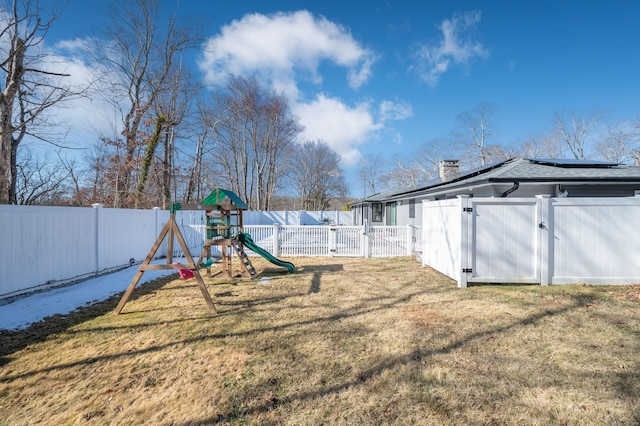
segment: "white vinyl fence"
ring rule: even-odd
[[[146,256],[169,217],[169,211],[156,209],[150,210],[116,209],[98,207],[92,208],[0,205],[0,216],[0,298],[63,284],[88,277],[142,261]],[[176,219],[188,244],[194,249],[202,245],[200,235],[190,230],[189,224],[199,221],[193,215],[201,212],[177,212]],[[166,256],[166,241],[158,251],[158,256]],[[174,256],[181,256],[179,245],[175,244]]]
[[[422,259],[423,263],[457,280],[459,287],[466,287],[468,283],[534,283],[544,285],[574,283],[603,284],[631,284],[640,282],[640,239],[637,231],[640,227],[640,197],[618,198],[550,198],[546,195],[534,198],[475,198],[461,197],[454,200],[423,202],[423,242]]]
[[[381,257],[410,256],[416,251],[421,249],[421,229],[410,226],[379,226],[373,227],[351,226],[265,226],[248,225],[244,227],[244,231],[250,234],[255,243],[275,256],[289,257],[304,256],[312,257],[316,256],[337,257]],[[249,255],[255,254],[247,250]]]
[[[243,214],[243,223],[246,225],[344,225],[353,225],[353,213],[350,211],[342,211],[336,210],[334,211],[245,211]]]
[[[61,285],[140,262],[145,258],[169,217],[169,211],[156,209],[149,210],[113,209],[97,205],[93,208],[0,205],[0,299],[40,289]],[[409,256],[416,247],[420,248],[418,228],[392,227],[372,228],[366,232],[364,227],[319,225],[313,226],[245,225],[244,230],[250,233],[258,245],[277,256]],[[200,255],[205,237],[203,211],[177,211],[176,221],[192,255]],[[179,244],[174,243],[173,257],[178,261],[185,256]],[[349,212],[339,212],[340,218],[330,214],[322,216],[341,220],[349,216]],[[157,257],[167,256],[165,241],[158,251]],[[312,217],[318,212],[309,212]]]

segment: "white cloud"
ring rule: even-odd
[[[399,143],[398,136],[389,125],[389,121],[397,121],[406,119],[414,115],[411,105],[405,102],[382,101],[377,107],[371,102],[362,102],[351,108],[339,99],[329,97],[324,94],[319,94],[314,101],[307,103],[297,103],[293,105],[293,111],[299,118],[305,129],[300,136],[301,141],[322,139],[340,155],[344,166],[354,165],[360,158],[359,147],[369,141],[380,138],[381,131],[386,131],[386,137],[392,134],[394,143]]]
[[[416,52],[418,63],[415,67],[421,78],[431,86],[435,86],[441,75],[449,70],[452,65],[467,66],[476,58],[485,58],[489,54],[482,44],[465,36],[468,30],[472,29],[481,19],[480,11],[462,13],[457,13],[450,19],[445,19],[438,28],[441,32],[442,38],[436,45],[420,45]]]
[[[373,52],[363,47],[354,40],[347,29],[322,17],[314,17],[309,11],[298,11],[291,13],[280,13],[268,16],[260,14],[248,15],[221,28],[220,34],[210,39],[205,43],[204,50],[199,66],[205,76],[206,81],[213,84],[223,83],[229,74],[245,75],[256,74],[278,84],[291,99],[296,99],[299,94],[295,80],[303,75],[317,85],[323,81],[317,70],[321,62],[327,60],[347,69],[347,80],[350,87],[357,89],[371,77],[371,68],[376,59]]]
[[[357,147],[375,136],[375,132],[383,128],[385,120],[404,118],[411,107],[397,103],[385,102],[378,112],[369,102],[362,102],[355,106],[349,106],[338,98],[323,94],[302,93],[298,83],[303,79],[318,87],[318,93],[322,90],[323,77],[320,66],[324,61],[345,69],[345,79],[350,88],[357,89],[372,78],[372,67],[377,58],[374,52],[365,48],[353,38],[348,29],[324,18],[315,16],[307,11],[268,15],[254,14],[248,15],[221,28],[220,33],[206,42],[199,66],[204,75],[205,81],[211,84],[224,84],[229,74],[248,76],[255,75],[278,92],[283,93],[290,99],[292,110],[299,118],[305,130],[300,136],[301,140],[323,140],[340,155],[344,165],[348,166],[354,164],[360,155]],[[314,99],[308,102],[302,99]],[[376,111],[380,118],[376,120]]]
[[[83,94],[56,108],[57,121],[62,121],[70,128],[69,139],[76,139],[85,145],[91,145],[97,141],[98,137],[113,133],[114,117],[114,108],[105,96],[101,96],[95,93],[96,82],[104,83],[105,68],[94,61],[87,55],[88,41],[76,39],[68,42],[62,41],[56,44],[54,48],[48,49],[44,61],[49,64],[55,64],[56,71],[69,75],[61,78],[61,83],[68,87],[74,92]]]
[[[358,146],[366,141],[373,133],[382,128],[381,124],[375,122],[368,103],[362,103],[351,108],[339,100],[320,94],[313,102],[296,104],[293,111],[300,119],[305,128],[300,136],[302,140],[323,140],[340,155],[344,165],[353,165],[359,158]]]
[[[384,100],[379,106],[380,122],[386,122],[390,120],[403,120],[412,116],[413,112],[411,105],[405,102],[393,102]]]
[[[34,49],[32,67],[60,75],[46,75],[47,82],[52,86],[63,88],[74,94],[61,102],[47,109],[43,116],[51,126],[46,131],[48,137],[65,146],[75,148],[86,148],[94,144],[100,136],[112,135],[114,123],[114,108],[104,96],[98,96],[90,91],[95,82],[100,81],[104,71],[103,67],[91,59],[87,54],[88,40],[77,39],[60,41],[53,45],[48,45],[43,42]]]
[[[85,51],[91,48],[91,40],[86,38],[74,38],[76,39],[62,40],[58,41],[54,46],[55,49],[67,50],[68,51],[80,52]]]

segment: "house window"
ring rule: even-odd
[[[372,206],[372,221],[375,222],[382,222],[383,216],[383,208],[381,203],[373,203]]]
[[[415,199],[410,199],[409,202],[409,218],[415,218]]]

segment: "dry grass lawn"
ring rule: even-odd
[[[640,425],[640,287],[484,285],[459,291],[454,282],[408,258],[382,259],[294,258],[300,272],[289,276],[260,259],[254,263],[263,278],[251,281],[206,280],[220,314],[211,316],[194,281],[182,281],[175,275],[138,287],[121,315],[112,314],[119,296],[63,317],[52,317],[23,331],[0,333],[0,424],[161,425],[242,424],[269,425],[410,425]]]

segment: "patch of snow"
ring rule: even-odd
[[[66,286],[17,297],[9,303],[0,306],[0,329],[10,330],[25,329],[34,323],[56,314],[65,315],[83,306],[87,306],[106,299],[113,295],[126,290],[138,269],[138,264],[118,271],[93,278],[74,284]],[[176,273],[176,270],[149,270],[143,274],[138,286],[157,278]]]

